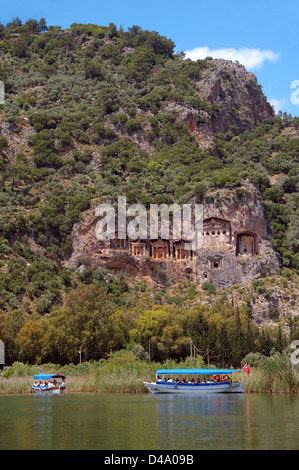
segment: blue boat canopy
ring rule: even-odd
[[[157,375],[171,375],[169,374],[180,375],[184,374],[193,375],[202,375],[225,374],[225,375],[236,372],[240,372],[240,370],[226,369],[160,369],[158,370],[157,371]]]
[[[58,374],[38,374],[33,377],[34,380],[48,380],[54,378],[58,378],[65,379],[66,377],[62,375]]]

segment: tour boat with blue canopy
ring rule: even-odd
[[[194,395],[210,393],[244,393],[244,382],[240,381],[233,381],[231,377],[231,373],[237,373],[241,372],[240,370],[230,369],[158,369],[156,375],[156,382],[143,382],[149,391],[153,394],[171,393],[172,394],[196,394]]]
[[[62,394],[65,389],[65,381],[66,377],[62,375],[58,374],[45,374],[41,373],[33,377],[34,381],[32,388],[33,392],[38,395],[58,395]]]

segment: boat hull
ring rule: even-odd
[[[33,389],[33,391],[35,395],[44,396],[61,395],[63,394],[63,389],[57,388],[53,388],[55,389]]]
[[[210,383],[188,384],[190,383],[177,384],[179,383],[159,382],[160,383],[153,382],[143,382],[149,391],[153,394],[188,394],[197,395],[215,393],[244,393],[244,382],[238,382],[234,383],[228,382]]]

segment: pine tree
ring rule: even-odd
[[[281,325],[279,324],[277,335],[276,346],[276,348],[279,353],[282,353],[284,347],[284,343],[281,329]]]
[[[233,364],[235,367],[240,365],[241,361],[245,354],[244,353],[245,350],[244,345],[244,336],[242,332],[241,325],[240,316],[238,307],[237,306],[235,313],[236,311],[235,329],[234,327],[232,346],[232,351],[233,355],[232,360]]]
[[[224,324],[219,333],[220,351],[220,362],[223,367],[228,367],[231,365],[232,361],[232,351],[231,342],[229,341],[229,337],[226,326]]]
[[[41,18],[39,21],[38,26],[40,31],[42,32],[46,32],[48,29],[48,27],[47,27],[45,18]]]
[[[210,330],[209,325],[207,321],[203,316],[202,312],[199,312],[191,327],[190,331],[190,335],[193,341],[197,348],[203,356],[206,355],[207,349],[209,349],[210,342],[209,339],[209,334]]]
[[[265,333],[264,328],[262,328],[260,335],[260,351],[263,355],[268,356],[270,356],[270,353],[273,346],[273,343],[267,330]]]
[[[251,322],[249,317],[247,315],[247,329],[245,335],[245,339],[244,344],[245,342],[245,347],[244,356],[249,353],[255,351],[254,339]]]

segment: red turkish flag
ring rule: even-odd
[[[249,368],[247,364],[244,364],[246,365],[242,368],[248,373],[246,374],[250,374],[250,372]]]

